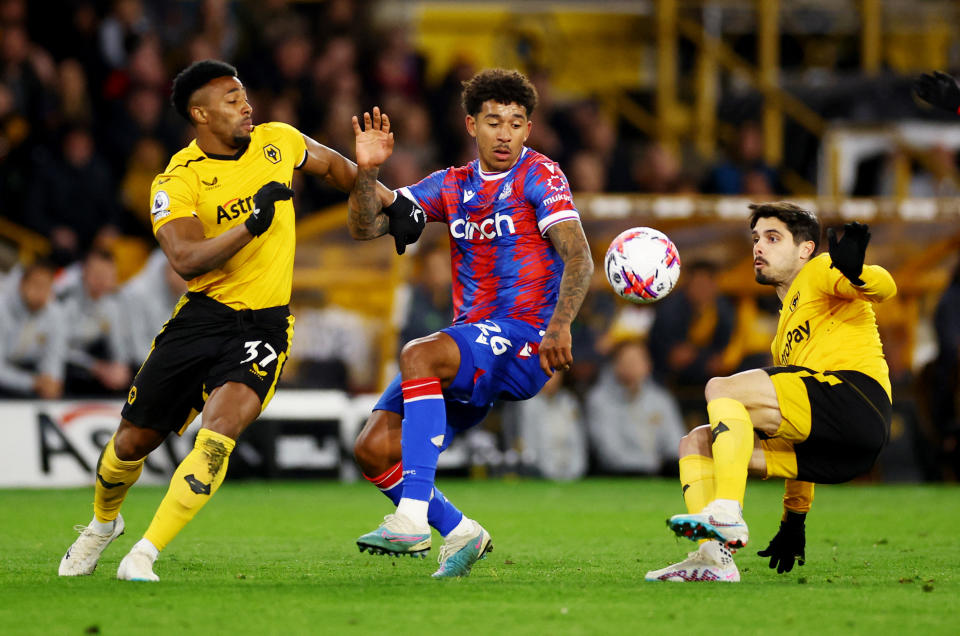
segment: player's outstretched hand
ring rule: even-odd
[[[248,230],[256,238],[268,230],[274,217],[275,209],[275,202],[283,200],[289,200],[294,195],[294,191],[282,183],[275,181],[271,181],[261,187],[253,197],[254,208],[247,218],[245,224]]]
[[[960,114],[960,88],[951,76],[935,70],[932,74],[923,74],[914,81],[914,89],[918,97],[932,105],[945,110]]]
[[[406,246],[418,240],[426,224],[425,214],[419,207],[406,197],[398,193],[394,202],[382,210],[389,217],[389,226],[388,233],[394,237],[396,250],[398,255],[404,254]]]
[[[866,249],[870,238],[869,226],[858,222],[844,224],[844,235],[838,241],[834,228],[828,228],[829,252],[832,262],[831,267],[836,268],[854,285],[861,286],[865,283],[860,277],[864,262]]]
[[[572,350],[572,337],[568,326],[565,330],[549,324],[539,346],[539,356],[541,369],[551,378],[556,370],[568,371],[573,361]]]
[[[386,161],[392,153],[394,142],[394,136],[390,129],[390,121],[386,113],[381,113],[379,107],[374,106],[372,118],[369,112],[365,112],[363,116],[363,127],[361,128],[358,116],[353,116],[352,123],[355,135],[357,165],[361,168],[376,168]]]
[[[765,550],[758,551],[758,556],[769,557],[769,565],[771,569],[776,568],[778,573],[790,572],[793,568],[795,562],[801,566],[805,564],[805,513],[798,513],[787,511],[787,518],[781,522],[779,530]]]

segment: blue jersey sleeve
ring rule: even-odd
[[[424,212],[428,221],[446,222],[446,216],[441,193],[444,179],[450,168],[437,171],[426,177],[416,184],[398,189],[400,193],[415,202]]]
[[[574,204],[568,181],[556,162],[536,162],[530,169],[527,175],[524,191],[525,198],[535,211],[539,230],[542,235],[546,235],[548,229],[557,223],[569,220],[579,220],[579,214]]]

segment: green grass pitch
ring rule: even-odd
[[[682,558],[695,544],[674,538],[664,526],[666,516],[683,510],[676,481],[623,479],[561,484],[533,481],[443,481],[444,492],[492,533],[495,549],[466,580],[431,580],[436,561],[359,554],[353,539],[374,527],[391,507],[369,484],[227,482],[214,499],[163,553],[156,567],[160,584],[115,581],[117,562],[147,527],[164,489],[135,486],[123,509],[128,531],[106,551],[94,576],[65,579],[56,576],[59,559],[73,538],[72,524],[89,521],[93,488],[55,491],[0,490],[0,633],[9,634],[309,634],[313,633],[414,634],[444,633],[517,634],[723,633],[728,634],[960,634],[957,603],[960,598],[960,490],[955,486],[898,486],[856,485],[821,487],[808,522],[807,565],[779,576],[754,552],[766,546],[779,521],[781,483],[749,482],[746,514],[751,530],[751,545],[737,554],[742,584],[673,584],[644,582],[644,573]]]

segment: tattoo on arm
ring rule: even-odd
[[[382,202],[378,194],[377,169],[362,169],[358,168],[355,183],[349,194],[348,205],[348,227],[354,239],[371,239],[381,236],[387,232],[389,225],[389,220],[386,215],[380,213],[382,209]]]
[[[558,322],[569,325],[573,320],[578,312],[588,291],[593,273],[594,266],[588,243],[579,222],[564,221],[555,225],[548,230],[548,235],[554,247],[564,261],[564,270],[562,275],[557,303],[551,322]]]

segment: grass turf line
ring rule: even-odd
[[[673,584],[644,582],[644,573],[683,558],[696,544],[673,538],[663,520],[684,508],[676,481],[622,479],[561,484],[533,481],[442,481],[443,491],[491,532],[496,549],[466,580],[431,580],[441,539],[437,534],[428,559],[399,559],[360,553],[353,541],[391,511],[388,501],[367,484],[229,482],[162,555],[156,566],[161,584],[133,584],[114,580],[119,560],[145,530],[165,489],[135,486],[123,509],[128,531],[106,551],[96,572],[91,577],[61,578],[56,575],[58,561],[74,536],[72,525],[90,520],[92,490],[0,490],[0,631],[11,634],[52,633],[155,633],[172,630],[189,633],[421,633],[438,629],[511,634],[706,631],[817,633],[956,633],[960,624],[951,607],[960,596],[960,545],[953,530],[960,521],[957,486],[819,486],[807,529],[807,565],[778,576],[756,552],[766,546],[779,524],[781,484],[751,481],[747,488],[746,516],[751,530],[751,544],[737,554],[742,584]]]

